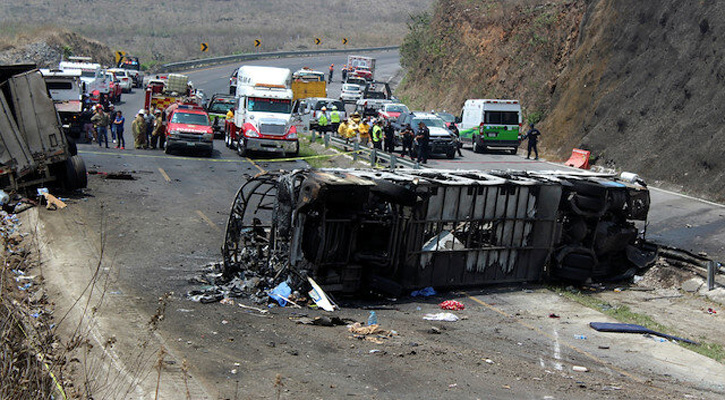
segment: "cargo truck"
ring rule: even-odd
[[[363,56],[349,55],[348,57],[347,66],[348,70],[347,75],[349,77],[359,77],[370,81],[374,80],[375,67],[376,59],[374,58]]]
[[[234,116],[231,122],[226,125],[225,142],[228,147],[236,149],[240,156],[244,156],[250,151],[268,152],[283,155],[297,155],[299,151],[299,144],[296,126],[290,124],[291,114],[291,107],[293,95],[291,88],[292,75],[290,70],[285,68],[254,66],[243,66],[238,69],[236,76],[236,93],[237,97]]]
[[[303,69],[296,71],[292,76],[291,88],[293,93],[293,101],[296,100],[306,98],[327,97],[327,91],[324,72],[316,71],[304,67]]]
[[[0,66],[0,144],[5,151],[0,152],[0,188],[8,192],[21,190],[54,182],[68,190],[72,190],[86,187],[87,183],[86,169],[83,160],[77,153],[74,142],[66,138],[55,105],[49,95],[44,78],[34,65]]]
[[[82,129],[83,122],[81,118],[82,108],[83,110],[82,98],[83,92],[81,78],[81,70],[75,70],[41,69],[40,71],[44,78],[47,89],[54,103],[61,120],[62,126],[66,134],[67,134],[78,140]]]

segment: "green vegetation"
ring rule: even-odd
[[[557,287],[549,288],[568,299],[590,308],[601,312],[621,322],[635,324],[643,326],[652,330],[677,336],[683,336],[676,331],[656,321],[649,316],[644,314],[633,312],[627,305],[618,305],[614,306],[606,302],[601,301],[590,294],[579,291],[574,292]],[[698,338],[699,345],[694,345],[683,343],[678,343],[682,346],[697,353],[722,363],[725,363],[725,349],[722,345],[703,341],[704,338]]]

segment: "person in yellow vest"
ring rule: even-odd
[[[346,127],[345,136],[348,142],[352,139],[354,140],[358,140],[359,126],[360,126],[361,118],[359,113],[355,112],[349,118],[346,123]]]
[[[327,109],[326,107],[322,107],[320,114],[318,118],[318,127],[317,132],[322,136],[325,132],[329,130],[329,120],[326,114]]]
[[[369,133],[370,130],[369,119],[367,116],[359,125],[359,131],[360,143],[365,146],[367,146],[369,141],[370,136]]]
[[[382,124],[382,120],[378,120],[374,122],[371,133],[373,148],[380,150],[382,150],[383,135]]]
[[[333,132],[337,132],[341,121],[341,118],[340,113],[335,105],[332,105],[332,110],[330,114],[330,126],[331,124],[330,131]]]
[[[233,107],[229,109],[226,115],[226,119],[227,121],[231,121],[234,117],[234,107]]]

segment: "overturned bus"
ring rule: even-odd
[[[561,172],[414,170],[387,171],[355,169],[312,169],[263,174],[251,179],[241,187],[233,202],[222,248],[226,275],[242,272],[278,278],[288,274],[313,277],[326,291],[352,293],[368,289],[394,294],[406,290],[430,286],[449,288],[505,283],[536,282],[551,278],[579,281],[608,278],[649,265],[656,257],[656,250],[643,245],[639,233],[649,210],[649,191],[642,182],[627,181],[608,175],[585,172]]]

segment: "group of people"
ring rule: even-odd
[[[84,138],[90,142],[97,142],[100,147],[110,148],[108,133],[110,129],[112,142],[117,149],[125,149],[126,143],[124,134],[126,120],[121,111],[106,110],[102,104],[98,104],[84,111],[84,114],[90,113],[90,115],[82,116],[84,120]],[[163,129],[162,111],[156,109],[152,115],[141,108],[131,123],[135,149],[159,148],[163,150],[165,139]]]
[[[318,131],[321,135],[325,132],[335,132],[347,142],[356,141],[365,146],[371,146],[376,149],[391,153],[395,152],[396,140],[395,130],[389,119],[367,117],[363,118],[357,111],[351,114],[349,118],[341,121],[337,108],[333,106],[329,119],[324,106],[318,120]],[[422,163],[427,163],[430,147],[430,132],[426,125],[421,122],[415,131],[409,124],[404,127],[401,132],[402,149],[401,153],[402,157],[408,156]],[[417,144],[415,153],[413,149],[413,144]]]

